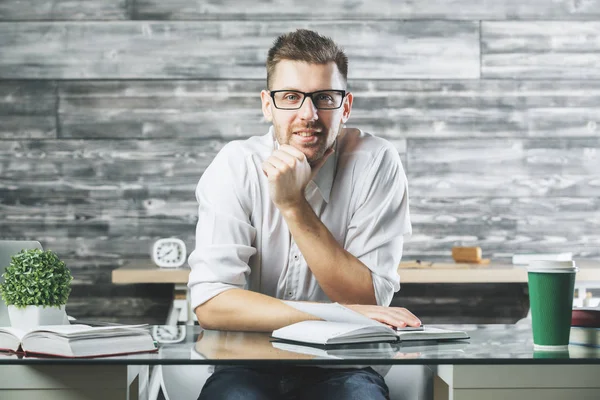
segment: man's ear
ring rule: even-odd
[[[262,111],[266,121],[271,122],[272,122],[273,118],[272,113],[272,99],[268,91],[266,90],[262,90],[261,93]]]
[[[352,93],[348,92],[344,100],[344,102],[342,106],[343,108],[342,123],[346,123],[348,120],[350,116],[353,101],[353,97]]]

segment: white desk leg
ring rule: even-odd
[[[191,299],[190,292],[187,286],[188,285],[179,285],[179,289],[184,293],[185,293],[185,302],[186,312],[185,319],[180,319],[180,321],[185,321],[186,325],[194,325],[197,320],[197,318],[195,314],[191,308]]]
[[[194,325],[195,316],[191,310],[190,305],[189,291],[186,284],[175,284],[174,293],[170,308],[167,317],[166,325],[176,325],[180,322],[183,322],[188,325]]]
[[[193,325],[194,323],[193,314],[190,309],[189,291],[187,285],[183,284],[175,284],[173,299],[167,316],[166,325],[170,326],[174,326],[178,325],[178,322],[184,322],[188,325]],[[164,396],[169,400],[164,387],[162,368],[159,364],[153,367],[150,379],[149,390],[149,400],[157,400],[161,387]]]
[[[128,400],[148,400],[149,369],[149,365],[134,365],[132,366],[128,366],[127,371],[127,379],[129,391],[128,394]]]
[[[180,305],[178,304],[178,300],[174,299],[173,299],[170,306],[165,324],[166,325],[171,325],[169,326],[177,325],[177,323],[180,317]]]
[[[148,396],[149,400],[154,400],[158,399],[159,394],[162,384],[162,369],[160,364],[153,366],[149,384],[148,387]]]

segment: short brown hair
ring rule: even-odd
[[[270,89],[275,70],[276,64],[282,60],[302,61],[315,64],[326,64],[334,61],[346,84],[347,83],[348,63],[348,58],[344,52],[331,38],[320,35],[316,32],[304,29],[299,29],[294,32],[287,33],[278,37],[269,51],[266,64],[267,70],[267,88]]]

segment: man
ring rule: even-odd
[[[270,332],[286,325],[319,317],[301,311],[286,300],[341,303],[362,314],[392,326],[420,326],[420,321],[405,308],[387,308],[399,286],[398,267],[405,235],[411,234],[406,178],[397,151],[389,142],[356,129],[344,128],[352,109],[353,95],[347,91],[347,56],[332,40],[309,30],[298,30],[278,38],[267,55],[267,89],[261,92],[263,114],[272,125],[267,135],[228,143],[219,153],[200,179],[196,192],[199,205],[199,218],[196,233],[196,247],[188,259],[192,269],[189,281],[193,308],[202,327],[210,329]],[[385,399],[388,392],[382,377],[371,369],[329,369],[305,367],[282,368],[218,367],[203,389],[199,399],[276,399],[283,398],[344,399],[356,398]]]

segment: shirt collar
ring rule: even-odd
[[[333,154],[329,156],[329,157],[325,163],[318,172],[314,179],[312,181],[317,187],[321,195],[328,204],[329,202],[334,179],[337,162],[337,153],[338,143],[336,139],[333,146],[335,150]],[[274,149],[279,149],[279,144],[275,136],[274,128],[272,125],[269,129],[269,135],[272,138]]]

